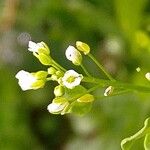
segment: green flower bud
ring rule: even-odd
[[[60,85],[63,85],[62,78],[61,76],[58,80],[57,80]]]
[[[67,102],[67,99],[63,97],[57,97],[53,99],[53,103],[63,103]]]
[[[54,74],[51,76],[51,78],[53,81],[57,81],[58,80],[58,76]]]
[[[51,75],[55,74],[57,70],[53,67],[49,67],[51,68],[48,68],[48,74],[52,74]]]
[[[89,45],[80,41],[77,41],[76,44],[77,49],[83,52],[84,52],[85,56],[86,55],[90,52],[90,48]]]
[[[44,65],[51,65],[52,63],[52,58],[50,56],[46,55],[43,53],[39,53],[38,58],[40,62]]]
[[[90,94],[86,94],[77,99],[78,102],[82,102],[86,103],[94,101],[94,96]]]
[[[36,89],[43,88],[45,84],[45,80],[37,80],[37,81],[33,83],[31,87],[34,89]]]
[[[59,97],[63,95],[64,93],[64,87],[60,85],[56,86],[54,89],[54,93],[56,97]]]
[[[46,78],[48,74],[46,71],[39,71],[35,73],[35,77],[38,79],[46,79]]]
[[[56,75],[59,77],[62,77],[64,75],[63,72],[59,71],[56,71]]]

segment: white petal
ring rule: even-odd
[[[22,89],[23,90],[25,91],[26,90],[32,89],[32,85],[35,81],[36,83],[36,78],[31,74],[30,73],[23,70],[22,70],[18,72],[15,77],[19,80],[18,83]]]
[[[30,41],[29,40],[28,48],[29,46],[28,50],[32,52],[38,52],[39,46],[37,43]]]
[[[75,58],[73,57],[76,57],[76,54],[77,50],[72,46],[69,46],[66,50],[65,54],[67,59],[71,61]]]
[[[64,109],[65,105],[66,104],[53,103],[52,103],[48,105],[47,110],[51,113],[57,113]]]
[[[83,78],[84,77],[80,74],[79,74],[73,70],[68,70],[64,75],[64,77],[62,79],[63,85],[70,89],[72,89],[76,86],[78,86]],[[69,81],[68,83],[68,79],[69,77],[73,77],[76,79],[74,81],[70,83]]]
[[[150,72],[149,72],[145,74],[146,79],[150,81]]]

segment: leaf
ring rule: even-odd
[[[121,146],[122,150],[129,150],[135,141],[140,138],[144,136],[149,133],[150,133],[150,118],[147,118],[144,123],[144,127],[136,133],[133,135],[127,138],[126,138],[121,141]],[[146,138],[147,144],[148,142],[148,140],[150,140]],[[148,150],[147,148],[146,150]]]
[[[146,134],[144,142],[144,146],[145,150],[150,150],[150,134]]]
[[[79,115],[83,115],[90,111],[92,104],[91,102],[86,103],[84,102],[79,102],[76,100],[82,96],[87,93],[87,89],[80,85],[78,86],[73,89],[67,89],[66,87],[65,92],[65,93],[62,97],[66,99],[70,102],[70,104],[65,110],[63,113],[63,114],[66,113],[73,113]]]
[[[76,99],[79,98],[81,95],[82,97],[82,94],[86,93],[87,90],[85,90],[87,89],[80,85],[78,86],[74,87],[76,88],[71,89],[65,88],[65,94],[62,96],[65,98],[69,101],[73,101],[75,97]]]
[[[84,103],[75,101],[74,103],[73,101],[71,108],[70,107],[70,112],[78,115],[84,115],[90,111],[92,106],[92,103]]]

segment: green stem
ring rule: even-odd
[[[63,71],[66,72],[66,69],[64,68],[55,61],[53,59],[53,64],[54,66],[59,68]]]
[[[102,85],[97,85],[93,87],[86,91],[81,94],[79,94],[76,96],[72,97],[69,101],[71,101],[75,100],[84,95],[93,91],[94,91]]]
[[[113,81],[100,79],[87,77],[84,77],[82,81],[85,82],[97,84],[101,85],[103,87],[110,86],[110,85],[114,87],[120,88],[134,90],[132,91],[146,92],[150,93],[150,87],[148,86],[133,85],[133,84],[124,83],[117,81]]]
[[[103,72],[108,78],[109,79],[112,81],[114,81],[113,77],[109,74],[101,64],[97,61],[93,55],[89,53],[88,55],[94,62],[99,68],[102,72],[103,70]]]
[[[117,92],[113,94],[106,96],[95,96],[96,99],[102,99],[110,97],[118,96],[119,95],[126,94],[132,91],[130,90],[122,90],[124,91]]]
[[[83,65],[82,63],[81,65],[80,65],[83,70],[87,76],[91,77],[91,76],[84,66]]]

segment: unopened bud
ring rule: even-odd
[[[90,48],[89,45],[80,41],[77,41],[76,44],[77,49],[81,51],[86,55],[90,52]]]
[[[94,96],[90,94],[86,94],[77,99],[78,102],[82,102],[86,103],[94,101]]]
[[[50,56],[43,54],[45,53],[40,53],[38,56],[39,61],[44,65],[51,65],[52,63],[52,58]]]
[[[80,52],[75,48],[73,46],[69,46],[66,50],[65,54],[67,59],[71,61],[73,61],[71,62],[75,65],[81,65],[82,60],[82,56]]]
[[[48,74],[52,74],[51,75],[55,74],[56,70],[57,71],[54,67],[50,67],[49,69],[48,67]]]
[[[59,97],[63,95],[64,93],[64,88],[60,85],[56,86],[54,89],[54,93],[56,97]]]

